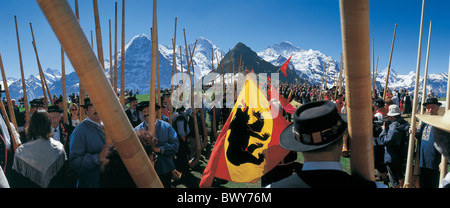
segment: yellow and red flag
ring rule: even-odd
[[[269,102],[264,94],[258,87],[255,80],[252,76],[247,76],[244,87],[239,94],[237,101],[219,135],[204,172],[199,185],[202,188],[211,187],[214,177],[224,179],[229,181],[246,183],[250,182],[254,183],[262,176],[273,168],[290,152],[279,145],[279,137],[281,133],[290,123],[284,119],[275,106]]]

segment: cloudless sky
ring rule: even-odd
[[[339,0],[159,0],[157,9],[159,44],[169,45],[174,35],[175,16],[178,18],[177,31],[177,45],[184,45],[183,29],[186,29],[187,43],[191,43],[201,36],[207,38],[224,51],[231,49],[240,41],[256,52],[260,51],[273,44],[286,41],[306,50],[310,49],[317,50],[339,61],[342,47],[339,7]],[[7,77],[21,78],[14,21],[14,15],[17,16],[25,76],[38,73],[36,58],[31,42],[30,22],[32,23],[41,64],[43,68],[61,69],[60,44],[35,0],[8,0],[0,2],[0,49]],[[387,68],[395,24],[398,24],[392,60],[391,68],[400,73],[405,74],[416,70],[422,0],[371,0],[370,5],[370,21],[371,39],[375,38],[375,60],[379,56],[378,71]],[[448,63],[450,51],[450,14],[447,10],[450,6],[450,0],[427,0],[425,4],[425,15],[423,28],[421,74],[424,72],[429,26],[433,20],[429,66],[429,73],[448,72]],[[136,35],[144,33],[150,37],[152,22],[153,0],[125,0],[125,37],[126,43]],[[112,45],[114,49],[114,0],[98,0],[100,17],[104,57],[109,60],[109,18],[112,23],[113,40]],[[89,41],[91,29],[95,40],[95,30],[93,4],[92,0],[79,0],[80,23]],[[121,46],[121,22],[122,0],[118,2],[118,51]],[[66,57],[66,74],[74,70]],[[68,0],[73,9],[75,0]]]

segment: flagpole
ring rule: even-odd
[[[424,14],[425,0],[422,0],[422,7],[420,27],[419,41],[418,48],[417,61],[416,72],[416,76],[414,92],[414,96],[411,117],[411,133],[409,137],[408,153],[407,158],[405,179],[404,188],[414,188],[413,184],[411,184],[412,180],[413,155],[415,144],[415,136],[417,128],[416,127],[416,115],[418,100],[418,95],[420,75],[420,66],[422,46],[423,24],[424,18]]]
[[[352,138],[351,147],[352,154],[350,156],[352,175],[357,175],[369,181],[374,181],[374,163],[373,152],[371,94],[370,85],[370,65],[369,10],[369,0],[354,1],[350,0],[340,0],[340,11],[344,60],[346,84],[346,92],[348,127],[349,136]]]
[[[64,48],[76,72],[85,85],[85,89],[89,94],[94,105],[95,105],[105,127],[109,131],[112,140],[119,153],[125,166],[138,187],[163,187],[133,128],[129,122],[125,113],[119,101],[112,90],[100,64],[74,15],[67,1],[61,0],[55,0],[51,1],[43,0],[38,0],[39,5],[58,39]]]
[[[392,57],[394,46],[396,32],[397,24],[395,24],[394,33],[392,43],[390,54],[390,56],[388,65],[388,69],[386,77],[385,85],[383,95],[383,100],[387,99],[386,98],[387,89],[389,80],[389,77],[391,65]]]
[[[121,54],[121,84],[120,101],[123,108],[125,105],[125,97],[124,99],[125,91],[125,48],[125,0],[122,0],[122,37],[121,41],[122,45]],[[156,106],[154,105],[151,107],[153,108]],[[152,64],[154,63],[153,61]]]
[[[21,72],[22,85],[23,95],[23,99],[25,110],[25,116],[26,122],[25,126],[29,126],[27,124],[29,123],[30,119],[30,113],[28,104],[28,100],[27,96],[25,79],[23,67],[23,63],[22,59],[20,43],[19,34],[17,23],[17,19],[16,16],[14,16],[15,22],[16,33],[18,49],[20,66]]]

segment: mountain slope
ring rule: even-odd
[[[336,61],[331,57],[324,54],[319,51],[311,50],[313,49],[305,50],[298,47],[287,41],[285,41],[280,43],[272,45],[261,51],[257,53],[260,57],[276,66],[281,66],[291,55],[292,57],[288,68],[294,69],[299,77],[309,81],[311,83],[321,83],[322,81],[324,65],[327,64],[328,70],[328,86],[331,87],[334,83],[335,77],[337,77],[339,73],[339,62]]]

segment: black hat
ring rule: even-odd
[[[317,101],[300,106],[294,113],[294,123],[285,128],[281,134],[279,142],[282,147],[288,150],[300,152],[304,152],[322,148],[332,143],[342,137],[347,130],[347,116],[338,113],[334,103],[330,101]]]
[[[63,102],[63,99],[61,98],[57,98],[59,99],[55,100],[55,104],[54,102],[55,105],[61,102]]]
[[[131,96],[127,98],[128,103],[129,102],[137,100],[136,96],[134,95],[135,96]]]
[[[90,97],[86,97],[85,99],[84,97],[84,105],[79,105],[84,108],[88,108],[89,106],[93,105],[91,102]]]
[[[424,101],[423,106],[425,106],[429,104],[435,104],[439,106],[440,106],[443,104],[439,102],[437,98],[427,98],[425,102]]]
[[[29,102],[31,106],[31,108],[36,107],[45,107],[43,100],[39,99],[33,99],[33,100]]]
[[[374,100],[373,105],[380,107],[378,108],[383,108],[385,105],[385,101],[383,99],[379,98],[378,98]]]
[[[136,110],[141,111],[146,107],[149,107],[150,106],[150,102],[148,101],[142,101],[138,103],[136,109]],[[157,104],[155,104],[155,110],[159,110],[160,108],[161,107]]]
[[[48,113],[56,112],[61,113],[64,111],[60,109],[59,106],[55,105],[52,106],[49,106],[47,110]]]

